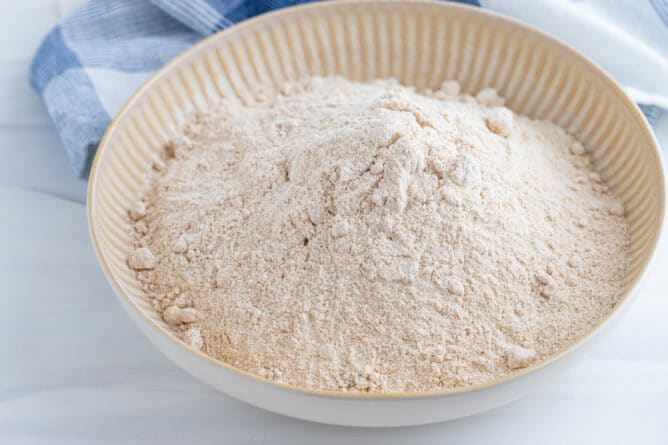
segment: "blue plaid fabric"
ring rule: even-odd
[[[245,19],[268,11],[302,2],[297,0],[91,0],[67,18],[48,34],[34,57],[30,72],[31,84],[43,100],[62,140],[75,173],[82,178],[87,177],[98,144],[112,117],[137,87],[152,73],[173,57],[205,36]],[[668,15],[663,1],[651,0],[662,20]],[[647,115],[656,117],[659,109],[649,104],[645,109]],[[480,2],[473,0],[459,2],[480,6]]]

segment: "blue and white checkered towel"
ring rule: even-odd
[[[91,0],[66,19],[46,37],[34,58],[30,73],[31,84],[42,97],[62,139],[75,173],[82,178],[87,177],[96,148],[112,117],[131,94],[150,74],[176,55],[203,37],[244,19],[267,11],[301,2],[295,0]],[[643,108],[651,123],[662,109],[668,106],[668,0],[467,0],[458,0],[514,16],[559,37],[590,56],[617,79]]]

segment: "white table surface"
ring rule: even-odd
[[[600,341],[590,356],[536,395],[485,414],[443,424],[399,429],[359,429],[327,426],[298,421],[259,410],[209,389],[169,362],[140,333],[120,308],[97,263],[88,238],[85,216],[85,182],[73,179],[61,144],[42,105],[27,83],[27,68],[31,56],[45,32],[79,0],[26,0],[19,2],[4,1],[0,19],[0,444],[181,443],[368,443],[374,439],[386,443],[527,444],[600,443],[668,444],[668,246],[664,240],[658,259],[639,299],[612,333]],[[668,147],[668,117],[656,125],[660,140]]]

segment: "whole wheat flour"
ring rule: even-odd
[[[538,362],[566,348],[609,312],[620,296],[620,284],[628,264],[628,228],[621,202],[611,194],[580,142],[550,122],[532,120],[512,113],[493,89],[483,89],[476,97],[460,94],[457,82],[445,82],[440,90],[419,94],[390,80],[357,83],[338,78],[311,78],[243,103],[226,100],[193,117],[156,162],[142,197],[130,211],[135,247],[127,259],[156,308],[187,344],[238,368],[272,380],[301,387],[348,391],[426,391],[481,383]]]

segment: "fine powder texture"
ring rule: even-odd
[[[484,89],[475,96],[460,94],[457,82],[445,82],[439,90],[420,93],[389,79],[358,83],[339,78],[312,78],[286,85],[276,94],[259,94],[243,103],[227,99],[192,117],[155,162],[140,198],[130,211],[134,246],[127,260],[156,309],[184,342],[230,365],[274,381],[307,388],[343,391],[428,391],[482,383],[539,362],[569,346],[609,313],[621,295],[621,284],[628,265],[628,228],[624,208],[592,166],[585,148],[568,133],[549,122],[515,115],[493,89]]]

